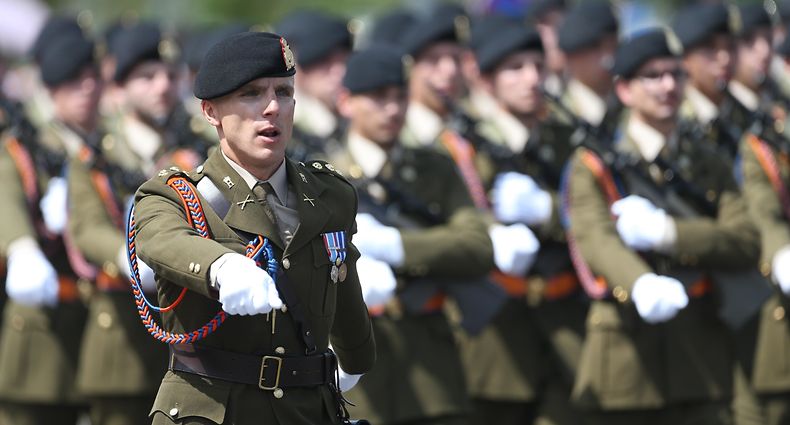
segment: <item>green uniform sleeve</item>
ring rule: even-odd
[[[4,200],[0,204],[0,216],[2,220],[0,224],[0,254],[7,255],[6,251],[10,243],[22,237],[36,237],[27,204],[26,198],[19,173],[4,141],[0,151],[0,199]]]

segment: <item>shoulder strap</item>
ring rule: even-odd
[[[230,203],[223,195],[211,179],[206,176],[199,181],[196,187],[201,196],[206,200],[212,209],[220,218],[224,218],[227,214],[230,207]]]

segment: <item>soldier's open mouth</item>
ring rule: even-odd
[[[269,129],[261,131],[258,134],[265,137],[269,138],[273,138],[278,136],[280,135],[280,131],[276,129]]]

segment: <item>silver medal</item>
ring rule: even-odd
[[[337,283],[339,276],[339,270],[337,266],[333,264],[330,273],[330,279],[331,279],[333,283]]]

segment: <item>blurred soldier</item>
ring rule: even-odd
[[[358,233],[354,240],[362,255],[358,267],[365,300],[371,314],[377,341],[377,365],[348,396],[356,405],[351,412],[379,424],[464,424],[469,408],[461,362],[452,330],[443,309],[447,296],[456,287],[474,285],[493,268],[492,248],[483,219],[476,210],[451,160],[431,149],[406,147],[398,140],[408,106],[407,81],[401,54],[381,45],[354,54],[350,59],[338,108],[349,121],[347,150],[333,158],[333,162],[357,186],[360,196],[360,212],[357,216]],[[480,298],[473,302],[484,303],[486,299]]]
[[[344,131],[344,125],[336,109],[337,96],[342,86],[342,80],[346,70],[346,61],[352,47],[352,36],[345,21],[322,13],[311,11],[301,11],[293,14],[278,25],[278,32],[293,44],[298,70],[296,78],[296,92],[297,105],[294,118],[294,131],[293,138],[288,147],[288,155],[295,160],[302,161],[318,157],[326,157],[341,148],[340,140]]]
[[[375,19],[369,38],[369,44],[374,44],[379,45],[386,44],[397,46],[405,30],[415,22],[416,18],[413,13],[406,9],[397,8],[389,11]]]
[[[556,96],[560,96],[565,89],[565,72],[566,66],[564,54],[559,46],[559,29],[566,14],[566,0],[540,0],[533,2],[528,10],[527,20],[533,24],[540,35],[544,48],[547,72],[544,84],[546,90]]]
[[[156,270],[159,302],[174,308],[162,314],[165,331],[180,334],[198,329],[220,311],[221,325],[185,342],[171,345],[170,369],[162,380],[152,412],[153,424],[209,423],[234,425],[269,424],[300,425],[341,423],[344,403],[340,391],[349,389],[375,362],[375,345],[371,325],[362,298],[357,272],[359,253],[350,239],[355,230],[356,194],[349,183],[326,162],[297,163],[284,156],[291,133],[294,107],[294,58],[285,39],[271,33],[245,32],[222,40],[208,51],[195,82],[195,96],[201,99],[205,117],[217,130],[221,145],[194,173],[171,169],[146,182],[136,194],[136,252]],[[199,190],[199,203],[185,200],[168,183]],[[189,209],[203,218],[195,223],[186,219],[184,207]]]
[[[95,281],[96,289],[91,299],[90,316],[82,348],[79,373],[79,387],[91,401],[91,417],[94,424],[124,425],[144,423],[153,402],[159,382],[166,369],[167,349],[150,337],[141,323],[130,295],[125,245],[126,233],[123,227],[132,196],[138,186],[155,173],[156,167],[175,164],[180,167],[192,167],[202,158],[195,150],[181,146],[167,124],[177,102],[176,93],[175,69],[160,50],[163,41],[155,24],[141,23],[122,30],[115,44],[117,64],[114,79],[123,91],[126,103],[123,114],[112,119],[110,133],[91,145],[75,160],[69,178],[71,192],[69,229],[89,277]]]
[[[631,111],[612,152],[590,143],[576,152],[570,165],[565,210],[569,219],[571,256],[586,290],[594,300],[588,316],[587,332],[573,399],[589,411],[587,421],[593,424],[732,424],[730,405],[734,359],[730,333],[717,314],[717,300],[721,295],[716,274],[731,273],[755,265],[759,248],[759,236],[748,218],[745,201],[741,198],[728,161],[716,154],[712,144],[689,139],[679,132],[677,117],[683,91],[684,74],[676,51],[663,30],[650,30],[625,42],[618,50],[615,66],[617,95]]]
[[[466,369],[470,392],[475,399],[474,423],[527,424],[539,412],[548,424],[580,424],[568,402],[582,345],[586,306],[568,255],[564,232],[560,224],[557,193],[562,169],[571,152],[570,140],[573,129],[558,122],[548,114],[541,89],[546,72],[543,46],[538,33],[533,30],[511,24],[494,31],[475,50],[484,86],[498,103],[487,119],[477,124],[478,133],[497,144],[498,150],[485,152],[501,172],[493,185],[492,202],[494,215],[503,223],[519,223],[530,226],[538,236],[541,246],[533,267],[514,275],[497,274],[497,281],[510,294],[510,299],[491,324],[479,335],[471,335],[464,350]],[[498,240],[493,236],[496,254]]]
[[[611,6],[608,2],[595,0],[591,2],[582,2],[568,11],[559,28],[559,46],[564,54],[569,78],[562,100],[565,106],[580,118],[596,129],[602,139],[607,139],[613,136],[615,128],[619,125],[620,105],[612,90],[612,78],[611,69],[617,44],[618,23]]]
[[[730,11],[723,4],[699,4],[686,7],[679,12],[673,23],[673,29],[683,46],[683,65],[689,77],[680,116],[685,120],[697,123],[708,137],[718,145],[719,152],[731,161],[735,158],[741,136],[749,125],[750,113],[741,103],[729,94],[728,85],[734,73],[737,53],[733,34],[740,26],[740,16]]]
[[[79,349],[87,314],[77,289],[77,277],[68,262],[63,236],[66,219],[66,184],[64,173],[68,158],[76,156],[88,139],[96,134],[101,83],[94,57],[94,45],[82,35],[75,21],[70,21],[69,30],[47,27],[38,37],[35,58],[54,107],[54,119],[36,133],[26,131],[21,117],[5,116],[15,121],[3,134],[0,167],[3,225],[0,229],[0,244],[8,263],[6,290],[10,299],[4,310],[0,343],[0,397],[4,401],[0,412],[0,424],[75,424],[84,405],[75,388]]]

